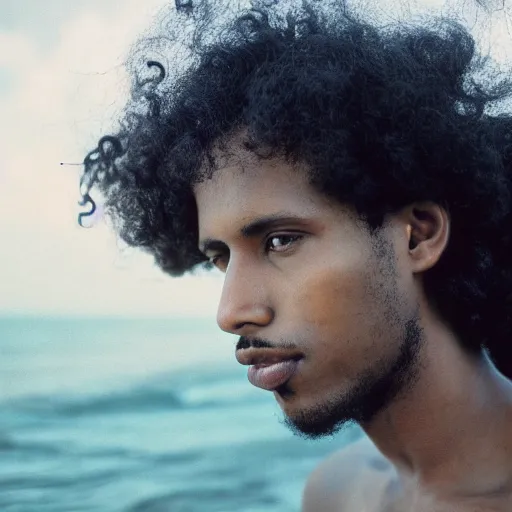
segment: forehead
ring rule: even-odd
[[[200,237],[217,236],[228,227],[235,228],[256,218],[285,212],[300,217],[314,217],[319,218],[333,214],[333,202],[316,190],[309,182],[306,167],[294,167],[282,160],[278,159],[270,160],[259,159],[255,156],[245,155],[241,157],[232,157],[222,163],[211,178],[195,185],[194,190],[198,211],[199,229]]]

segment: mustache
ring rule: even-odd
[[[296,345],[290,342],[282,342],[276,343],[266,339],[262,338],[250,338],[246,336],[241,336],[238,341],[236,345],[236,350],[246,349],[251,348],[274,348],[287,349],[297,349]]]

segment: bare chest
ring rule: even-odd
[[[410,489],[404,488],[394,470],[390,469],[382,474],[373,473],[367,474],[365,480],[360,480],[361,484],[355,491],[349,507],[344,506],[341,510],[348,512],[512,512],[512,497],[481,500],[461,500],[457,502],[440,502],[428,496],[419,494]]]
[[[388,483],[382,491],[380,495],[380,503],[368,504],[370,508],[364,508],[365,512],[508,512],[512,511],[512,498],[507,498],[463,500],[447,502],[438,501],[431,497],[426,495],[420,495],[403,488],[396,477],[392,474],[390,474]]]

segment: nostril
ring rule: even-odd
[[[217,323],[223,331],[235,334],[240,334],[248,330],[258,329],[267,326],[273,321],[274,315],[272,309],[267,306],[260,304],[241,305],[236,307],[232,304],[228,304],[225,308],[220,308],[217,315]]]

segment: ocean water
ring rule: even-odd
[[[218,333],[213,322],[201,319],[161,320],[114,319],[72,319],[2,318],[0,324],[0,511],[5,512],[70,512],[74,511],[131,512],[299,512],[302,489],[308,474],[323,457],[359,437],[362,432],[351,427],[331,438],[319,441],[304,440],[293,435],[281,422],[283,416],[271,393],[254,388],[247,381],[246,370],[234,360],[234,339]]]

